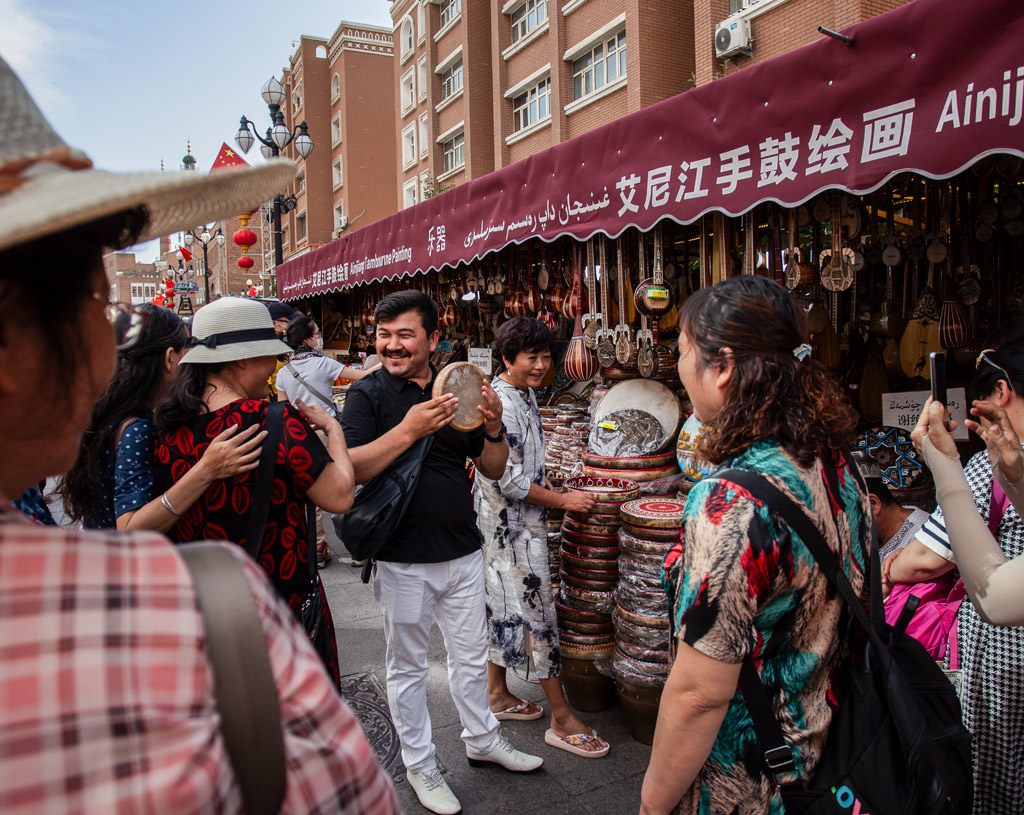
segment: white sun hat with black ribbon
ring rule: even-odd
[[[116,173],[94,169],[89,159],[82,153],[67,146],[54,131],[9,65],[0,57],[0,251],[123,211],[145,206],[150,221],[139,237],[140,242],[248,211],[273,198],[295,177],[295,164],[281,158],[255,168],[226,169],[213,174],[148,172]]]
[[[293,350],[278,338],[269,311],[262,302],[238,297],[226,297],[205,305],[196,312],[191,325],[192,334],[187,343],[188,349],[179,364],[202,363],[220,363],[266,356],[280,356]]]

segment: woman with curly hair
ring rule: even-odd
[[[739,485],[711,474],[689,492],[681,537],[665,559],[663,575],[671,610],[673,663],[662,696],[652,755],[643,786],[641,813],[783,813],[782,799],[764,762],[747,706],[736,687],[745,658],[752,658],[799,768],[792,780],[810,780],[820,758],[836,701],[832,680],[850,660],[847,611],[802,540],[771,507]],[[679,372],[698,416],[705,424],[698,452],[715,466],[755,471],[796,502],[823,534],[857,592],[865,591],[870,537],[870,504],[846,450],[855,435],[855,416],[832,376],[811,357],[805,319],[789,293],[773,282],[757,276],[731,279],[690,296],[680,313]]]

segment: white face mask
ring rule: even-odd
[[[323,347],[323,340],[324,339],[320,338],[314,341],[316,346],[314,346],[317,350],[322,351]]]

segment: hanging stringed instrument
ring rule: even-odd
[[[641,316],[641,328],[635,333],[635,338],[637,353],[637,366],[642,377],[649,378],[654,374],[657,359],[654,348],[655,339],[653,333],[648,326],[646,304],[643,298],[645,284],[641,283],[635,290],[633,299],[637,310]],[[638,273],[642,280],[646,281],[646,237],[641,231],[638,235]]]
[[[968,320],[966,310],[959,297],[953,281],[953,276],[947,259],[947,271],[945,277],[943,301],[940,314],[939,340],[943,348],[951,352],[965,344],[968,336]],[[968,198],[966,185],[962,183],[959,193],[959,200],[960,227],[958,231],[962,268],[967,271],[970,267],[968,249],[967,210]],[[951,229],[956,220],[951,212]],[[954,203],[957,196],[953,196]]]
[[[635,352],[632,339],[632,330],[625,316],[627,312],[626,297],[626,284],[627,273],[624,263],[624,256],[622,243],[623,239],[621,237],[616,240],[617,268],[616,282],[617,286],[617,298],[619,306],[619,320],[614,330],[615,338],[615,359],[622,365],[628,365],[634,360]]]
[[[582,319],[584,341],[588,349],[595,350],[597,346],[597,333],[601,326],[601,313],[593,309],[597,304],[595,277],[596,278],[594,246],[593,237],[586,244],[585,284],[587,300],[587,311],[583,314]]]
[[[900,364],[907,377],[922,377],[930,381],[929,353],[942,350],[939,338],[939,308],[934,289],[934,276],[936,263],[943,262],[949,253],[936,232],[926,251],[926,257],[929,263],[927,281],[915,305],[900,342]],[[935,217],[928,220],[938,229],[937,207]]]
[[[608,367],[613,365],[615,361],[615,331],[610,327],[612,318],[609,305],[608,288],[608,281],[610,270],[607,263],[606,239],[601,235],[598,239],[598,253],[602,320],[601,325],[596,334],[596,353],[598,360],[602,366]]]
[[[582,320],[582,284],[580,272],[580,264],[576,263],[574,268],[572,304],[572,309],[575,313],[574,331],[565,356],[563,364],[566,375],[570,380],[580,382],[590,381],[598,371],[598,363],[596,357],[584,342]]]

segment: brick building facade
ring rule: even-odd
[[[298,168],[296,178],[285,193],[295,195],[295,207],[282,217],[282,241],[284,258],[301,254],[336,238],[358,221],[369,223],[395,212],[394,182],[396,163],[393,142],[382,135],[391,133],[395,112],[391,104],[393,79],[391,35],[388,29],[342,21],[329,39],[303,36],[281,78],[287,96],[281,108],[289,131],[305,120],[315,149],[303,160],[290,144],[282,154],[296,162]]]

